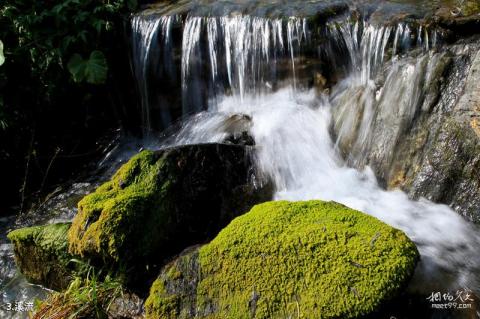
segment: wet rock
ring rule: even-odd
[[[312,201],[308,202],[283,202],[265,203],[254,207],[249,213],[237,218],[228,226],[209,244],[190,248],[163,269],[151,288],[149,297],[146,302],[146,318],[230,318],[234,317],[263,318],[296,317],[299,313],[310,318],[338,318],[356,318],[374,311],[384,303],[397,295],[412,276],[418,257],[417,249],[404,233],[389,226],[372,217],[333,202]]]
[[[224,140],[224,143],[228,143],[232,144],[250,146],[254,146],[255,142],[253,138],[249,133],[252,125],[252,120],[250,116],[243,114],[235,114],[224,120],[219,130],[221,132],[227,136]]]
[[[231,135],[225,139],[224,143],[229,143],[238,145],[253,146],[255,145],[255,141],[254,138],[247,132],[245,131],[238,135]]]
[[[232,134],[234,135],[238,134],[242,132],[249,131],[252,125],[252,121],[251,117],[245,114],[234,114],[228,118],[223,122],[222,127],[221,129],[228,134]]]
[[[186,247],[212,238],[223,227],[235,217],[247,211],[256,203],[268,200],[271,196],[271,191],[259,184],[253,185],[252,178],[255,170],[249,155],[252,150],[245,146],[221,144],[206,144],[175,147],[157,151],[145,151],[132,158],[129,162],[120,168],[110,181],[101,186],[93,193],[85,197],[79,204],[79,212],[73,221],[72,227],[69,232],[69,247],[71,252],[98,262],[139,269],[139,273],[146,272],[165,258],[177,253]]]
[[[472,61],[465,76],[464,84],[456,94],[457,98],[450,101],[450,106],[444,108],[445,100],[439,100],[438,105],[428,119],[418,122],[418,129],[412,130],[410,142],[413,146],[417,145],[417,149],[403,156],[411,166],[405,170],[405,180],[399,184],[415,198],[424,197],[437,202],[448,204],[463,215],[476,222],[480,222],[480,135],[476,128],[476,120],[480,110],[480,90],[478,86],[480,79],[480,49],[476,52],[472,56]],[[459,82],[453,79],[451,85],[458,86]]]
[[[73,265],[69,264],[72,257],[68,252],[67,232],[70,227],[70,223],[60,223],[43,226],[38,226],[18,229],[9,233],[8,237],[14,245],[15,259],[18,267],[22,273],[30,282],[42,285],[51,289],[60,290],[67,287],[71,279],[71,275],[73,271]]]
[[[373,103],[374,108],[367,108],[366,97],[373,95],[363,87],[357,87],[335,101],[340,107],[333,111],[334,120],[333,131],[340,149],[351,165],[362,168],[367,164],[373,169],[380,182],[387,188],[400,188],[416,199],[424,197],[436,202],[447,204],[463,215],[476,222],[480,222],[480,170],[478,169],[480,153],[480,132],[479,128],[480,100],[480,42],[474,39],[448,47],[442,52],[409,58],[405,57],[394,66],[392,75],[387,76],[381,92],[388,92],[389,96],[379,93]],[[416,77],[407,78],[413,70],[419,72]]]
[[[425,197],[433,201],[438,202],[446,203],[472,220],[480,223],[480,140],[471,129],[453,121],[448,121],[443,124],[442,130],[438,134],[432,147],[426,152],[425,157],[420,167],[413,178],[410,192],[416,197]]]
[[[118,297],[113,300],[108,310],[108,319],[124,319],[126,318],[131,319],[143,319],[144,315],[143,306],[144,300],[132,293],[123,293]]]

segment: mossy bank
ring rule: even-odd
[[[262,192],[249,181],[254,170],[249,153],[249,148],[243,146],[220,144],[204,144],[175,147],[158,151],[144,151],[134,157],[119,169],[112,179],[79,202],[79,213],[75,218],[68,235],[70,251],[83,257],[106,264],[115,264],[122,267],[140,267],[143,271],[146,267],[161,263],[164,258],[176,254],[190,245],[211,239],[227,224],[235,217],[247,211],[256,203],[268,200],[270,194]]]
[[[74,265],[70,263],[72,257],[68,252],[67,232],[71,224],[69,222],[49,225],[24,228],[15,230],[9,233],[8,237],[14,245],[15,257],[17,265],[26,278],[33,283],[40,284],[53,289],[62,289],[67,287],[71,279],[71,275]]]
[[[333,202],[312,201],[306,202],[294,202],[278,201],[257,205],[248,213],[235,219],[209,244],[189,250],[165,267],[152,287],[146,306],[147,318],[263,318],[355,318],[374,312],[385,302],[395,297],[405,286],[412,275],[419,257],[416,247],[404,233],[385,224],[377,219]]]

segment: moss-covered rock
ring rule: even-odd
[[[368,314],[376,310],[385,302],[398,294],[413,274],[419,255],[415,246],[404,233],[385,224],[377,219],[333,202],[312,201],[304,202],[293,202],[279,201],[257,205],[248,213],[235,219],[209,244],[186,252],[164,268],[152,287],[146,303],[146,318],[290,318],[354,318]]]
[[[70,227],[70,223],[60,223],[43,226],[38,226],[18,229],[13,231],[8,234],[8,238],[13,242],[16,262],[18,267],[28,280],[34,283],[41,284],[52,289],[60,290],[68,286],[71,279],[72,268],[68,265],[72,257],[68,252],[67,232]]]
[[[197,242],[202,242],[216,235],[218,231],[236,216],[247,211],[257,202],[268,200],[270,195],[258,192],[249,181],[253,169],[247,147],[235,145],[213,144],[176,147],[155,152],[151,151],[143,151],[120,168],[110,181],[101,186],[94,192],[79,202],[79,213],[75,218],[69,234],[70,251],[81,256],[126,267],[149,266]]]

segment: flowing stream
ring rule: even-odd
[[[418,115],[437,107],[449,109],[458,96],[468,63],[459,65],[456,80],[440,93],[439,79],[455,54],[480,55],[479,46],[445,44],[443,30],[404,21],[386,24],[376,23],[367,17],[336,15],[343,10],[343,1],[333,1],[332,17],[319,24],[310,18],[308,8],[314,13],[329,5],[322,1],[306,6],[304,1],[292,2],[286,14],[274,4],[245,6],[253,10],[250,14],[233,3],[216,6],[215,2],[191,8],[188,16],[179,10],[148,11],[134,16],[131,21],[132,66],[140,99],[142,126],[147,146],[156,149],[176,145],[225,141],[234,130],[247,131],[255,141],[256,162],[260,172],[273,181],[276,190],[275,199],[298,200],[320,199],[336,201],[376,217],[388,224],[404,231],[417,244],[422,258],[409,289],[426,297],[437,290],[443,292],[468,289],[480,294],[480,253],[480,234],[476,227],[450,208],[424,199],[414,200],[400,190],[385,190],[377,180],[369,163],[390,163],[395,145],[399,143]],[[2,261],[0,284],[11,283],[2,293],[4,303],[14,300],[30,300],[47,292],[39,287],[28,285],[22,278],[15,275],[11,245],[2,237],[0,250]],[[197,2],[182,0],[177,7],[183,8]],[[0,220],[0,226],[6,228],[13,223],[9,220]],[[157,139],[156,131],[166,130],[162,139]],[[11,313],[0,311],[0,316],[8,317]],[[26,313],[16,313],[17,318],[25,317]]]
[[[159,146],[213,142],[222,142],[226,139],[225,123],[236,116],[242,116],[248,123],[249,132],[256,142],[256,160],[260,171],[273,180],[276,188],[275,199],[301,200],[318,199],[336,201],[374,216],[387,223],[404,231],[418,246],[422,259],[411,288],[426,295],[435,290],[448,291],[463,288],[479,291],[478,280],[480,234],[476,228],[447,206],[433,203],[425,199],[413,201],[401,190],[386,191],[380,187],[371,169],[367,166],[360,170],[349,167],[338,149],[340,141],[350,135],[354,136],[346,159],[360,162],[372,152],[388,153],[389,146],[401,138],[402,128],[410,124],[418,110],[431,104],[428,90],[436,80],[445,52],[435,49],[441,44],[441,35],[438,31],[401,23],[395,26],[372,25],[368,21],[327,23],[321,32],[328,40],[316,47],[343,77],[328,90],[320,91],[299,84],[297,69],[301,61],[299,54],[315,35],[309,31],[306,19],[291,17],[287,19],[270,19],[239,15],[220,17],[186,17],[182,42],[181,74],[183,95],[200,103],[197,81],[211,83],[202,88],[210,90],[205,107],[192,109],[183,104],[184,115],[194,113],[168,143]],[[400,122],[393,130],[385,126],[380,140],[372,129],[372,121],[392,116]],[[287,68],[285,80],[279,80],[280,68]],[[336,127],[338,134],[332,136],[332,127]]]
[[[177,137],[176,144],[187,144],[207,142],[221,142],[225,136],[221,128],[224,121],[234,114],[246,114],[252,118],[251,133],[256,141],[257,161],[261,171],[273,178],[277,190],[275,199],[300,200],[318,199],[336,201],[374,216],[387,223],[406,232],[409,237],[416,243],[422,255],[421,274],[417,279],[422,281],[418,288],[425,292],[434,288],[453,289],[463,287],[478,290],[476,274],[480,260],[477,251],[480,238],[476,229],[446,205],[438,205],[426,200],[412,201],[401,191],[385,191],[378,186],[375,176],[368,168],[362,171],[347,167],[336,151],[328,129],[331,124],[331,104],[324,98],[317,98],[313,91],[299,93],[287,88],[274,93],[255,97],[250,96],[242,100],[238,97],[226,97],[211,111],[196,116]]]

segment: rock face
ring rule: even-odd
[[[307,318],[354,318],[373,312],[384,302],[395,296],[407,282],[412,275],[419,256],[416,247],[402,232],[387,225],[374,218],[336,203],[316,201],[304,202],[288,202],[283,201],[265,203],[254,207],[249,213],[237,218],[210,243],[202,247],[195,247],[186,251],[164,268],[152,287],[146,303],[146,318],[284,318],[301,316]]]
[[[267,190],[254,186],[251,180],[254,170],[249,154],[250,149],[244,146],[220,144],[206,144],[175,147],[155,152],[146,150],[134,157],[117,172],[110,180],[79,202],[79,211],[68,234],[70,251],[75,254],[105,263],[114,263],[123,267],[129,267],[133,265],[151,266],[193,244],[200,243],[213,237],[229,222],[235,217],[247,211],[256,203],[267,200],[272,196]]]
[[[52,289],[59,290],[63,289],[67,287],[71,279],[72,268],[69,262],[72,257],[68,253],[67,232],[70,227],[70,223],[55,224],[18,229],[13,231],[8,234],[8,238],[13,242],[16,262],[18,267],[26,278],[33,283],[40,284]]]
[[[480,86],[480,46],[477,46],[469,62],[463,89],[454,102],[445,112],[433,117],[429,124],[432,136],[427,140],[422,152],[423,158],[419,165],[412,169],[405,182],[405,187],[416,197],[423,196],[432,200],[449,204],[475,222],[480,222]],[[452,85],[459,85],[456,81],[452,80]],[[433,121],[437,121],[436,126]]]
[[[395,83],[397,88],[383,87],[383,92],[401,92],[396,96],[382,96],[375,104],[372,112],[359,107],[346,112],[340,108],[334,110],[334,125],[333,130],[340,148],[351,165],[358,167],[369,165],[386,188],[401,188],[413,198],[424,197],[435,202],[446,203],[463,215],[476,222],[480,222],[480,93],[478,85],[480,81],[480,42],[466,42],[448,47],[443,51],[400,62],[387,77],[385,84]],[[409,81],[401,82],[399,74],[408,80],[410,69],[422,74]],[[367,130],[362,131],[359,127],[365,119],[365,114],[372,116]]]

